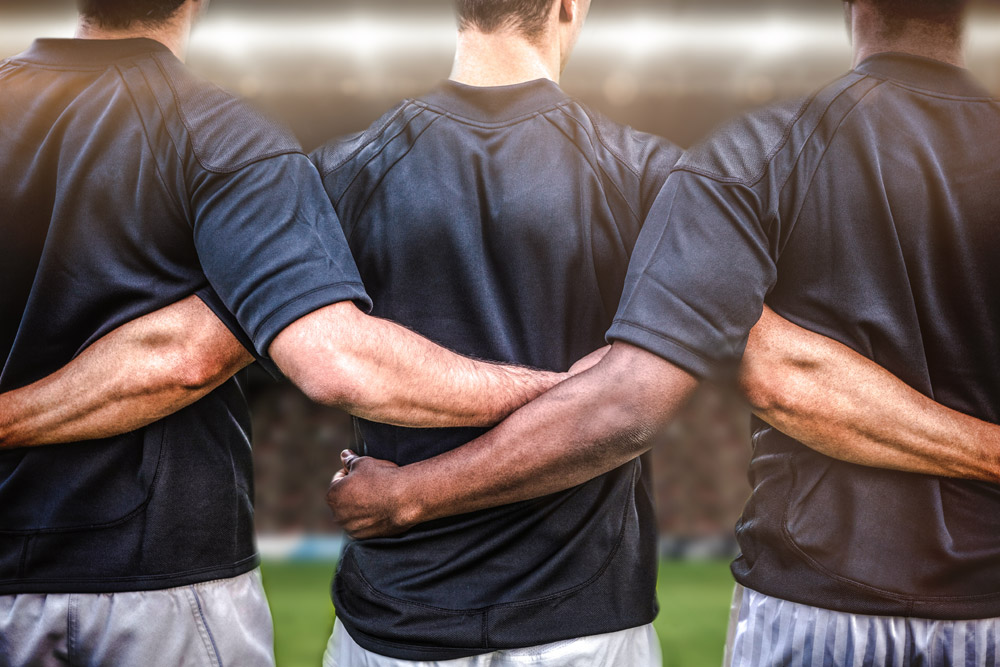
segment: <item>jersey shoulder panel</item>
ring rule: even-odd
[[[560,124],[555,113],[571,120],[573,127],[563,127],[563,131],[583,153],[591,155],[605,178],[610,179],[623,196],[635,217],[643,219],[670,172],[683,153],[682,149],[666,138],[640,131],[614,121],[576,100],[560,104],[556,111],[548,114],[550,120]]]
[[[852,72],[835,81],[808,98],[777,103],[743,115],[718,129],[706,140],[689,149],[677,165],[677,169],[695,172],[716,180],[751,186],[760,181],[776,156],[791,142],[807,142],[813,137],[815,129],[823,122],[833,119],[830,113],[831,108],[859,83],[867,79],[865,75]]]
[[[785,144],[796,121],[801,117],[809,103],[809,99],[799,99],[770,106],[750,113],[728,123],[717,130],[706,140],[690,148],[677,164],[677,168],[701,173],[712,178],[743,183],[748,185],[759,180],[771,159]]]
[[[365,131],[335,139],[315,151],[311,156],[322,177],[328,195],[337,208],[349,190],[359,188],[367,194],[381,181],[381,177],[408,151],[427,128],[443,115],[414,100],[406,100],[391,109]],[[349,216],[350,211],[338,209],[342,216]],[[350,197],[359,203],[366,197]]]
[[[335,138],[314,151],[311,157],[320,172],[324,176],[345,165],[368,145],[378,142],[385,138],[386,130],[402,115],[412,101],[406,100],[396,105],[384,114],[370,126],[363,131]]]
[[[615,122],[604,115],[578,102],[577,106],[591,119],[600,144],[619,159],[641,174],[651,169],[659,172],[665,168],[668,172],[679,160],[684,151],[673,142],[663,137],[637,130],[629,126]]]
[[[172,91],[180,118],[189,136],[191,148],[198,162],[209,172],[232,173],[261,160],[287,154],[302,153],[301,146],[290,130],[267,116],[248,102],[197,76],[173,56],[166,54],[157,54],[152,57]]]

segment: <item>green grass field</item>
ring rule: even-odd
[[[655,624],[662,644],[665,667],[717,667],[721,664],[729,606],[733,585],[727,563],[688,563],[666,562],[661,565],[658,588],[661,612]],[[328,592],[333,570],[333,564],[292,564],[266,563],[263,567],[265,585],[269,597],[275,624],[275,644],[278,667],[318,667],[332,628],[334,612]]]

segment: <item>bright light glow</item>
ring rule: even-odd
[[[454,50],[454,20],[448,15],[332,13],[286,17],[221,12],[211,16],[196,30],[192,42],[192,56],[236,60],[310,54],[334,55],[363,63],[386,57],[435,57]],[[850,52],[842,20],[835,14],[773,17],[691,14],[676,17],[661,13],[625,15],[619,18],[595,18],[585,29],[579,46],[579,58],[618,58],[625,63],[686,54],[707,58],[786,58],[801,54],[830,55]],[[0,48],[8,55],[28,46],[35,36],[71,36],[75,27],[71,16],[48,20],[14,15],[0,20]],[[1000,52],[1000,21],[994,19],[972,20],[970,27],[971,52],[980,56]]]
[[[383,20],[375,17],[356,15],[345,16],[323,15],[311,20],[297,19],[263,19],[252,17],[208,20],[195,31],[191,46],[192,54],[210,56],[217,52],[230,56],[250,54],[263,57],[296,56],[308,53],[346,56],[362,62],[376,59],[381,55],[411,53],[420,54],[455,49],[454,22],[430,20],[424,17],[387,17]]]

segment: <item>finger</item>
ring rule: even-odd
[[[355,453],[351,450],[344,450],[341,456],[344,467],[348,472],[352,471],[357,462],[364,458]]]
[[[349,472],[346,468],[342,470],[337,472],[333,478],[331,483],[334,484],[344,479],[348,476]]]

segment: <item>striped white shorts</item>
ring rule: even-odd
[[[1000,638],[1000,619],[965,621],[938,621],[921,619],[859,615],[833,611],[785,601],[737,586],[730,623],[724,667],[999,667],[1000,659],[997,643]]]

